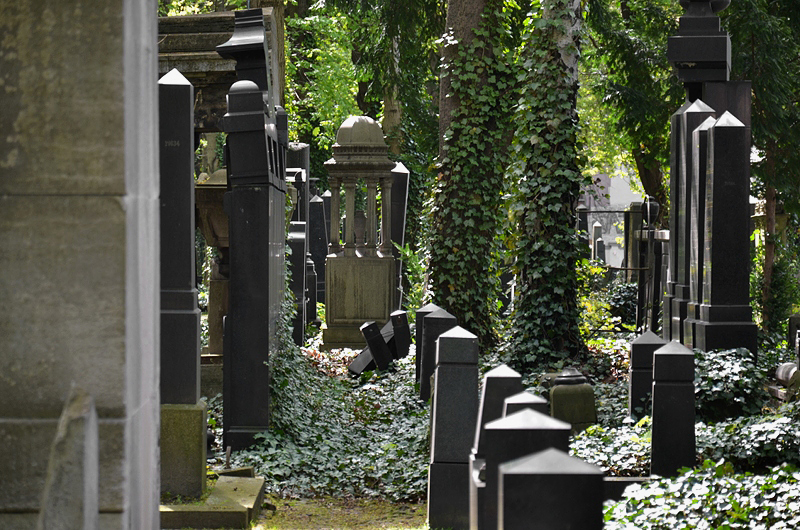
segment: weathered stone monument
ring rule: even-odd
[[[0,528],[35,528],[40,509],[50,514],[57,510],[64,528],[82,528],[83,521],[49,503],[59,495],[92,496],[77,479],[59,483],[48,468],[60,418],[74,382],[92,397],[97,414],[97,497],[81,499],[88,507],[94,502],[98,528],[159,529],[159,228],[158,107],[154,4],[129,0],[99,4],[77,0],[66,3],[41,4],[1,0],[3,38],[0,53],[3,88],[0,125],[5,132],[0,139],[0,247],[0,299],[8,310],[0,311],[0,440],[8,459],[0,480]],[[41,500],[49,480],[48,492],[45,507]]]
[[[223,399],[224,403],[223,444],[239,450],[251,444],[255,435],[269,427],[269,371],[266,363],[270,351],[277,348],[277,324],[283,299],[285,231],[285,151],[288,141],[286,114],[274,102],[266,60],[268,55],[261,9],[236,12],[236,26],[231,40],[217,47],[219,54],[236,59],[236,70],[240,80],[231,87],[228,97],[228,111],[224,119],[224,128],[228,135],[230,192],[224,197],[229,220],[230,244],[230,311],[225,321]]]
[[[193,114],[193,87],[176,69],[159,79],[160,225],[161,312],[160,375],[161,403],[161,491],[198,498],[206,488],[206,407],[200,399],[200,311],[197,305],[197,291],[195,287],[195,238]]]
[[[339,347],[356,347],[363,344],[359,328],[365,321],[375,321],[382,325],[388,321],[395,306],[396,289],[395,260],[392,253],[391,235],[392,203],[391,193],[395,164],[387,156],[388,149],[380,125],[367,116],[347,118],[337,133],[337,140],[333,147],[333,158],[326,162],[331,190],[331,221],[330,246],[325,268],[326,327],[323,331],[323,346],[327,349]],[[361,178],[366,184],[366,218],[363,243],[356,240],[356,188]],[[340,189],[345,189],[345,206],[344,241],[342,245],[340,227]],[[379,185],[381,192],[380,228],[377,213],[377,193]]]

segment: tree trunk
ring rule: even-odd
[[[762,329],[767,330],[773,317],[771,313],[772,283],[773,270],[775,259],[776,219],[776,190],[774,186],[768,185],[766,189],[765,198],[765,241],[763,270],[762,315]],[[774,163],[769,160],[770,153],[767,153],[767,166],[774,168]]]
[[[660,207],[659,217],[656,225],[662,225],[668,213],[667,202],[667,193],[660,165],[657,161],[651,158],[648,160],[644,152],[640,150],[633,150],[633,155],[639,177],[645,192],[649,196],[653,197],[658,203]]]

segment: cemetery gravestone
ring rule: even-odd
[[[200,400],[200,315],[195,286],[195,261],[193,111],[193,86],[175,69],[159,80],[160,201],[161,311],[161,369],[160,378],[161,400],[161,491],[193,497],[201,496],[206,487],[206,404]]]
[[[651,474],[668,477],[675,476],[680,468],[694,466],[696,449],[695,440],[695,408],[694,385],[695,368],[693,352],[681,344],[676,339],[654,351],[653,360]]]
[[[314,195],[309,202],[309,249],[316,273],[316,295],[318,300],[325,300],[325,259],[327,255],[329,230],[327,230],[325,221],[326,215],[325,205],[323,200],[319,195]]]
[[[428,499],[428,522],[431,528],[443,528],[464,529],[469,527],[469,456],[473,440],[470,432],[463,426],[475,424],[477,420],[478,398],[478,345],[476,336],[460,327],[455,327],[439,335],[437,348],[434,393],[432,404],[431,456],[429,470]]]
[[[455,317],[442,308],[427,315],[423,319],[423,339],[422,358],[420,362],[420,399],[427,401],[431,395],[431,384],[430,379],[435,369],[436,341],[441,334],[457,325],[457,321]]]
[[[425,316],[442,308],[432,303],[430,303],[418,309],[415,314],[415,340],[416,356],[415,361],[416,365],[415,370],[415,378],[416,382],[420,382],[421,374],[420,364],[423,356],[423,321]]]
[[[596,408],[593,390],[583,375],[577,370],[573,368],[566,368],[559,376],[554,379],[553,385],[550,390],[550,408],[552,417],[562,420],[572,425],[573,433],[577,433],[597,422]]]
[[[289,286],[294,295],[296,310],[296,314],[292,322],[293,330],[293,338],[296,345],[300,346],[304,345],[306,318],[306,253],[307,249],[306,230],[306,222],[291,221],[287,241],[291,251],[290,263],[291,277]]]
[[[524,409],[530,409],[548,415],[550,414],[548,402],[545,398],[524,391],[509,397],[504,400],[504,407],[503,416],[507,416]]]
[[[390,348],[395,359],[400,359],[404,358],[408,355],[411,343],[411,338],[407,312],[399,310],[391,313],[391,321],[393,332],[392,342]]]
[[[649,330],[630,343],[630,351],[629,388],[628,411],[629,416],[635,419],[647,414],[649,409],[649,398],[652,391],[653,355],[656,350],[667,344],[665,341]]]

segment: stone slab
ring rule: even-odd
[[[173,404],[161,405],[160,459],[161,465],[161,492],[190,497],[200,497],[206,489],[206,407],[204,402],[200,401],[193,405]]]

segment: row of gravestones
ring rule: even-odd
[[[555,418],[556,387],[551,388],[551,405],[543,398],[524,392],[521,375],[503,364],[485,374],[479,400],[477,336],[456,325],[454,317],[436,306],[425,306],[426,315],[417,314],[417,337],[419,365],[418,380],[422,383],[426,377],[428,362],[432,362],[431,441],[428,498],[428,520],[432,528],[462,528],[481,529],[504,528],[603,528],[602,506],[604,499],[618,497],[628,482],[605,481],[601,469],[568,455],[570,434],[577,426]],[[631,412],[652,395],[652,420],[651,475],[674,476],[681,467],[692,466],[695,460],[694,354],[677,341],[667,342],[649,332],[631,344]]]

